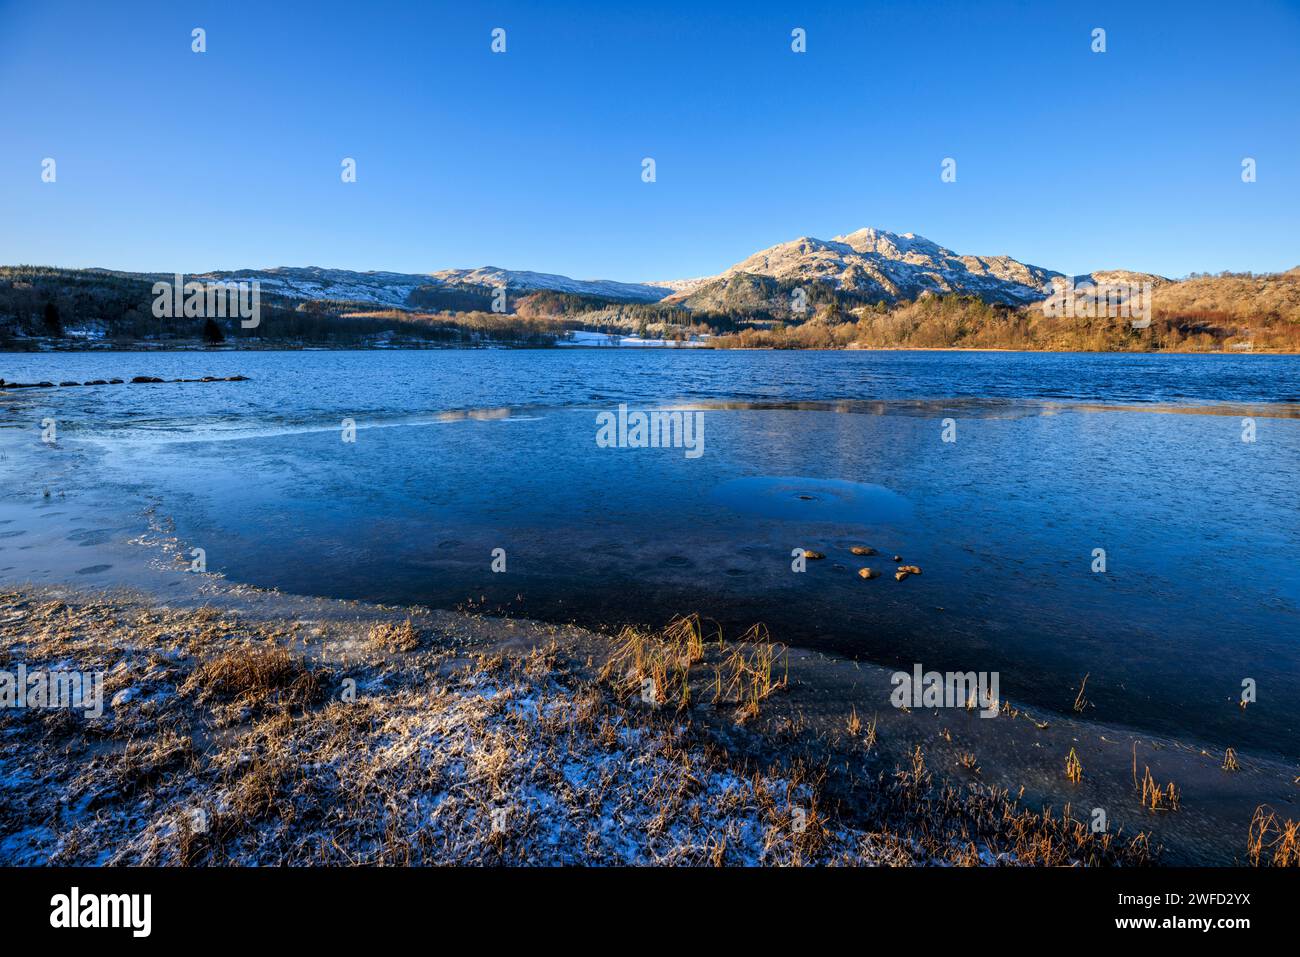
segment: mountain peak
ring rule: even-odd
[[[361,273],[317,267],[288,267],[209,274],[214,277],[261,279],[268,292],[302,299],[334,299],[406,307],[439,288],[454,296],[482,296],[484,287],[505,287],[513,293],[551,290],[625,302],[655,302],[665,299],[689,305],[725,302],[729,282],[739,276],[765,277],[782,285],[823,284],[867,301],[913,299],[926,294],[966,293],[1013,305],[1044,299],[1043,289],[1058,273],[1002,256],[960,255],[914,232],[897,233],[868,225],[827,240],[807,235],[760,250],[716,275],[684,280],[635,283],[600,280],[577,280],[566,276],[492,266],[442,270],[424,275],[372,272]]]
[[[723,280],[740,273],[771,277],[783,281],[826,283],[844,291],[881,299],[915,298],[924,293],[969,293],[1007,303],[1021,303],[1043,298],[1042,287],[1057,273],[1003,256],[958,255],[913,232],[899,234],[873,227],[864,227],[826,241],[808,235],[761,250],[724,271],[714,280]]]

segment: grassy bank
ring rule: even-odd
[[[688,619],[661,633],[631,631],[574,642],[541,632],[469,645],[402,613],[371,620],[246,617],[218,606],[169,610],[129,597],[14,594],[0,595],[0,668],[73,668],[106,674],[103,715],[43,708],[3,713],[0,863],[9,864],[750,864],[1106,864],[1146,862],[1154,853],[1145,835],[1096,834],[1068,812],[1031,812],[1000,788],[952,783],[930,768],[921,746],[896,763],[877,747],[875,723],[850,714],[833,747],[789,717],[771,720],[790,682],[786,651],[757,632],[730,642]]]

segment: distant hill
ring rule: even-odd
[[[454,285],[504,286],[509,290],[528,292],[540,290],[549,290],[630,302],[655,302],[665,297],[667,290],[646,284],[618,282],[606,280],[576,280],[560,275],[505,269],[489,266],[475,269],[449,269],[434,273],[432,278],[445,284]]]
[[[1201,316],[1247,324],[1257,322],[1266,324],[1273,321],[1300,323],[1300,266],[1284,273],[1268,274],[1229,274],[1194,276],[1181,281],[1163,283],[1154,290],[1154,306],[1156,313],[1171,316]]]
[[[264,312],[276,321],[252,332],[224,322],[228,340],[325,343],[403,340],[462,342],[498,341],[546,343],[571,328],[676,338],[713,335],[717,344],[838,347],[973,347],[1047,349],[1300,349],[1300,267],[1285,273],[1194,275],[1180,281],[1134,270],[1108,269],[1071,277],[1005,255],[961,255],[915,234],[865,228],[825,240],[807,236],[762,249],[715,275],[644,283],[573,279],[561,275],[488,266],[417,274],[306,267],[224,270],[184,276],[185,280],[259,282]],[[16,265],[0,268],[0,348],[36,348],[44,338],[64,345],[165,341],[198,335],[195,322],[162,322],[151,314],[152,285],[174,275]],[[1043,307],[1052,283],[1151,285],[1152,321],[1137,328],[1125,316],[1062,316]]]
[[[764,276],[792,284],[817,283],[866,300],[893,301],[916,298],[925,294],[970,294],[991,302],[1019,304],[1043,298],[1043,287],[1060,273],[1023,263],[1009,257],[960,255],[913,233],[897,234],[867,227],[826,241],[807,236],[761,250],[711,279],[698,280],[674,294],[689,302],[717,300],[717,288],[738,275]]]

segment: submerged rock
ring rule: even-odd
[[[868,556],[877,554],[876,550],[873,548],[865,546],[851,546],[850,551],[853,555]]]
[[[823,553],[808,549],[805,549],[803,553],[803,558],[810,560],[818,560],[826,558]]]
[[[164,382],[164,380],[160,378],[148,376],[136,376],[131,381],[132,384],[155,384]]]

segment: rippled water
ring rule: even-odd
[[[52,479],[91,495],[117,520],[156,501],[185,541],[206,548],[210,568],[237,580],[311,594],[447,606],[463,603],[535,617],[591,623],[658,622],[679,611],[701,611],[735,630],[763,620],[777,638],[885,663],[999,671],[1004,696],[1067,711],[1083,674],[1099,720],[1298,756],[1296,702],[1300,701],[1300,360],[1293,357],[923,353],[493,352],[138,354],[0,357],[0,375],[9,380],[248,375],[251,382],[117,386],[16,392],[0,397],[7,447],[38,474],[5,479],[13,496]],[[680,449],[598,448],[595,415],[624,401],[635,407],[682,405],[703,410],[705,454],[693,460]],[[46,416],[59,421],[60,447],[40,447],[37,423]],[[1236,705],[1243,677],[1257,681],[1260,701],[1243,713]],[[794,548],[824,552],[800,574],[791,569]],[[903,582],[893,580],[894,554],[924,570]],[[356,443],[341,442],[342,419],[356,421]],[[1245,415],[1255,420],[1256,442],[1241,441]],[[496,548],[507,554],[505,574],[490,570]],[[1093,572],[1094,550],[1105,549],[1107,572]],[[885,573],[869,582],[856,575],[863,565]],[[872,558],[851,555],[852,544],[878,549]],[[11,543],[0,561],[19,574]],[[951,418],[957,441],[941,440]]]
[[[57,402],[110,426],[127,421],[164,428],[183,416],[185,429],[204,422],[218,426],[259,428],[241,417],[258,416],[262,429],[290,423],[311,424],[343,416],[398,416],[481,408],[682,399],[777,401],[948,399],[1036,399],[1131,403],[1300,402],[1298,359],[1290,356],[1151,355],[919,352],[737,352],[624,350],[504,351],[93,354],[0,355],[0,376],[12,382],[154,375],[165,378],[246,374],[254,380],[235,389],[215,390],[208,385],[169,386],[155,396],[117,388],[59,395]]]

